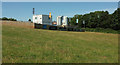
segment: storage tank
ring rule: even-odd
[[[57,19],[57,23],[58,27],[60,25],[62,25],[62,16],[58,16]]]
[[[67,26],[68,24],[68,17],[66,16],[63,17],[63,23],[62,21],[63,25]]]

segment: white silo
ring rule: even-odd
[[[57,25],[62,25],[62,16],[58,16],[57,19]]]
[[[68,24],[68,17],[66,16],[63,17],[62,25],[63,25],[67,26]]]

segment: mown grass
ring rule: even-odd
[[[3,54],[3,63],[114,63],[118,62],[118,35],[116,34],[98,33],[90,32],[73,32],[59,31],[55,31],[38,29],[24,28],[15,26],[7,25],[3,25],[2,32],[2,36]]]

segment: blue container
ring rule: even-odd
[[[47,29],[47,25],[43,25],[43,29]]]

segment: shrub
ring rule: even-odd
[[[108,29],[98,28],[85,28],[86,31],[94,32],[98,32],[109,33],[120,34],[120,30],[115,30],[107,28]]]

